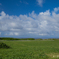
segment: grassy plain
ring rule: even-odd
[[[31,40],[27,41],[2,41],[1,39],[1,43],[2,42],[11,47],[12,48],[6,49],[0,49],[0,59],[59,59],[59,40],[40,40],[42,41],[38,40],[34,40],[30,41]]]

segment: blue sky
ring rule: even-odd
[[[55,1],[57,0],[0,0],[0,37],[10,37],[25,38],[59,38],[59,0]]]

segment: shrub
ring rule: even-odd
[[[11,48],[8,46],[4,43],[0,42],[0,48]]]

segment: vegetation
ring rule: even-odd
[[[52,38],[48,39],[44,39],[38,38],[40,39],[28,38],[1,38],[0,36],[0,40],[59,40],[59,38],[55,39],[57,38],[50,39]]]
[[[11,48],[4,43],[0,42],[0,49],[3,48],[3,49],[6,48]]]
[[[40,38],[38,39],[35,40],[44,40]]]
[[[36,40],[33,38],[0,38],[0,40]]]
[[[30,40],[26,41],[12,41],[8,40],[10,41],[5,40],[7,41],[2,40],[0,41],[7,45],[11,47],[13,49],[0,49],[0,59],[59,59],[59,40],[49,40],[51,41],[47,40],[34,40],[30,41],[32,40],[28,41]]]

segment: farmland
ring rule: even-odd
[[[0,42],[2,42],[11,48],[6,49],[8,48],[0,48],[0,59],[59,59],[59,40],[49,40],[51,41],[47,40],[31,40],[25,41],[27,40],[21,41],[12,41],[8,40],[10,41],[4,40],[0,40]]]

